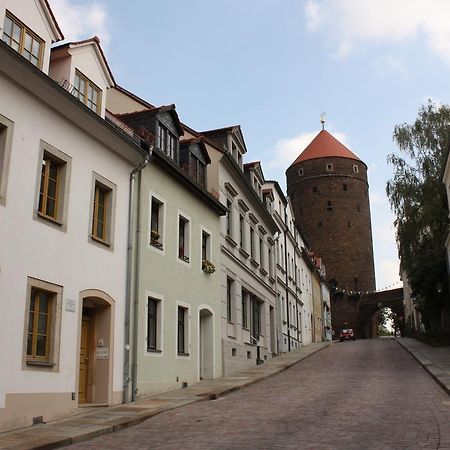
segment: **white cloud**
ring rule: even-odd
[[[265,163],[269,170],[276,169],[285,169],[290,166],[299,155],[310,143],[314,139],[318,133],[318,131],[314,131],[310,132],[306,132],[291,138],[282,138],[276,142],[271,153],[271,157],[266,160]],[[336,132],[332,132],[333,136],[346,146],[346,136],[344,133]]]
[[[327,36],[329,45],[334,48],[334,54],[338,57],[346,57],[362,44],[367,43],[381,44],[386,43],[398,43],[412,41],[418,37],[424,38],[426,45],[450,66],[450,1],[444,0],[308,0],[305,6],[305,12],[308,30],[315,32],[324,32]],[[388,64],[401,70],[397,60],[391,60]]]
[[[110,29],[106,7],[104,4],[97,2],[89,2],[89,4],[83,4],[77,3],[73,0],[49,0],[57,21],[67,41],[74,41],[89,38],[95,35],[99,37],[103,47],[107,47],[111,39]]]

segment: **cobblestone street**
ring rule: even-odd
[[[173,449],[258,449],[281,448],[314,449],[372,449],[450,449],[450,398],[396,341],[389,339],[376,339],[334,344],[282,373],[265,381],[213,401],[200,402],[158,415],[137,426],[72,446],[73,449],[100,449],[105,448],[138,449],[158,448]]]

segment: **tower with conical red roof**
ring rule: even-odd
[[[322,258],[326,268],[327,278],[330,283],[338,288],[332,300],[332,319],[334,331],[338,332],[343,328],[353,328],[358,338],[364,336],[363,324],[360,315],[360,293],[375,290],[375,282],[370,209],[368,192],[367,167],[365,163],[327,131],[322,130],[286,171],[287,179],[287,192],[292,202],[296,221],[306,238],[311,249]]]

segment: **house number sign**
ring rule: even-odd
[[[65,310],[69,312],[76,312],[76,301],[73,299],[66,299],[65,306]]]
[[[96,359],[108,359],[109,357],[109,347],[97,347],[96,350]]]

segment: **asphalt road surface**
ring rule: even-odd
[[[158,415],[134,427],[71,446],[75,449],[314,449],[320,450],[381,449],[403,450],[418,449],[450,449],[450,398],[396,341],[389,339],[345,341],[328,347],[287,370],[281,374],[216,400],[197,403]]]

